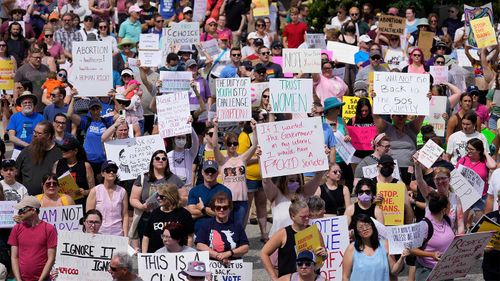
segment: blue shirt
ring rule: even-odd
[[[160,8],[159,12],[162,17],[166,19],[168,19],[175,15],[175,4],[179,1],[177,0],[160,0]]]
[[[229,197],[232,201],[232,194],[230,190],[225,186],[221,184],[217,183],[216,185],[209,189],[202,183],[192,188],[189,193],[188,198],[188,205],[195,205],[199,203],[199,197],[203,202],[204,206],[208,206],[213,196],[220,191],[222,191],[229,195]],[[205,216],[199,218],[195,220],[195,232],[197,232],[198,228],[206,221],[211,218],[209,216]]]
[[[133,23],[128,19],[125,21],[120,25],[119,32],[118,36],[123,39],[123,38],[127,38],[131,39],[135,43],[139,42],[139,37],[142,31],[142,29],[141,24],[139,20],[137,20]]]
[[[237,74],[237,68],[232,64],[225,66],[222,70],[220,74],[220,78],[233,78],[238,77]]]
[[[46,106],[43,112],[43,115],[44,119],[50,122],[54,122],[55,115],[59,114],[60,113],[66,114],[68,111],[69,106],[67,105],[62,106],[64,107],[57,107],[54,103],[50,105]],[[65,131],[69,133],[71,132],[71,124],[72,124],[70,119],[67,120],[67,125]]]
[[[369,53],[362,50],[361,50],[356,53],[354,58],[355,60],[355,64],[357,65],[366,61],[369,60]]]
[[[16,131],[16,137],[27,143],[31,143],[35,126],[39,123],[44,120],[43,116],[39,113],[35,112],[28,116],[25,116],[21,111],[12,115],[10,119],[9,123],[7,127],[7,131],[12,130]],[[24,147],[15,145],[15,148],[20,150]]]
[[[91,120],[89,115],[85,115],[81,117],[80,130],[84,130],[88,127],[85,133],[85,140],[83,146],[85,151],[87,155],[88,161],[92,163],[103,163],[106,159],[101,139],[101,137],[107,128],[113,124],[113,117],[105,117],[98,121]],[[89,120],[90,120],[90,125],[87,125]]]

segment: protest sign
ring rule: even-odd
[[[92,97],[103,96],[107,96],[107,91],[113,88],[112,65],[112,59],[113,49],[110,41],[74,41],[72,48],[72,59],[73,65],[69,76],[69,80],[75,88],[80,89],[79,96],[88,96]]]
[[[326,47],[326,43],[325,34],[321,33],[315,34],[311,33],[307,33],[306,36],[308,48],[314,49],[315,48],[323,50],[325,50],[327,46]]]
[[[159,45],[159,34],[153,33],[142,33],[141,35],[140,33],[139,44],[139,48],[142,50],[158,50],[160,46]],[[141,64],[142,66],[142,62],[141,60]]]
[[[471,26],[471,22],[475,19],[479,19],[485,17],[489,18],[490,22],[494,22],[493,19],[493,11],[491,2],[477,7],[466,5],[464,5],[465,33],[467,35],[467,39],[466,44],[473,47],[478,47],[476,40],[473,34],[473,31]]]
[[[433,85],[437,85],[445,83],[449,82],[448,81],[448,67],[446,66],[436,65],[434,66],[430,66],[430,71],[428,72],[432,75],[433,79]]]
[[[207,1],[203,0],[196,0],[194,1],[193,12],[193,21],[196,22],[203,22],[205,18],[206,11],[207,5]]]
[[[490,20],[489,17],[483,17],[476,19],[470,21],[471,28],[478,48],[483,48],[498,44],[495,32]]]
[[[156,100],[159,132],[161,137],[164,138],[187,134],[191,133],[191,125],[188,121],[190,116],[190,112],[188,92],[184,91],[156,96]]]
[[[192,79],[192,72],[188,71],[160,71],[160,80],[162,81],[162,85],[160,91],[160,92],[165,93],[184,91],[189,91],[191,88],[190,84]]]
[[[398,73],[394,72],[375,72],[374,77],[374,91],[377,95],[374,97],[373,108],[374,114],[425,115],[429,115],[429,101],[427,94],[429,91],[429,74]]]
[[[345,103],[342,107],[342,117],[346,124],[353,117],[355,117],[357,104],[360,98],[355,96],[343,96],[341,100]],[[369,100],[371,105],[373,103],[371,98],[364,98]]]
[[[160,50],[141,50],[143,49],[139,50],[139,59],[141,63],[141,67],[157,67],[161,65],[162,63],[162,51]]]
[[[108,271],[111,259],[114,253],[119,252],[127,252],[128,244],[128,238],[120,236],[94,234],[90,234],[79,232],[69,232],[63,231],[58,233],[58,241],[56,253],[56,263],[54,267],[58,270],[57,280],[80,281],[80,280],[93,281],[112,280],[111,276]]]
[[[83,215],[83,209],[81,205],[70,205],[72,206],[50,207],[40,208],[39,218],[44,221],[48,223],[53,225],[58,231],[81,231],[79,222]]]
[[[430,125],[432,125],[437,136],[444,137],[445,135],[445,128],[446,122],[442,115],[446,110],[446,106],[448,97],[444,96],[433,96],[430,101],[430,105],[429,114],[426,118]]]
[[[59,193],[60,193],[66,194],[70,196],[75,200],[77,200],[83,198],[83,194],[76,194],[79,192],[79,188],[77,184],[76,183],[75,179],[69,170],[68,171],[64,173],[59,177],[58,176],[58,180],[60,187]],[[76,172],[75,175],[76,177]]]
[[[273,56],[272,58],[272,62],[277,64],[283,67],[283,57],[279,56]],[[293,73],[289,72],[284,72],[283,75],[286,78],[291,78],[293,77]]]
[[[474,188],[477,192],[478,193],[482,195],[485,187],[485,183],[483,179],[472,169],[464,166],[464,165],[459,164],[458,168],[457,169],[460,173]]]
[[[321,73],[321,49],[294,49],[286,48],[282,50],[283,58],[283,72],[300,73]]]
[[[139,275],[144,281],[163,280],[185,280],[185,276],[181,274],[181,271],[186,270],[190,261],[199,261],[204,262],[207,268],[209,264],[209,251],[201,251],[199,252],[166,253],[142,253],[138,254],[138,269]]]
[[[428,140],[419,152],[418,159],[418,161],[422,164],[427,168],[430,168],[435,161],[439,158],[444,151],[444,149],[442,148],[433,141],[432,140]]]
[[[252,0],[252,3],[255,4],[255,8],[253,10],[253,15],[254,17],[258,17],[269,16],[270,11],[269,7],[269,3],[268,0]]]
[[[250,87],[251,95],[252,107],[259,107],[261,102],[263,92],[265,91],[263,90],[269,89],[269,82],[263,82],[259,83],[251,83]],[[268,94],[269,96],[269,91]]]
[[[220,50],[218,46],[217,41],[216,39],[212,39],[207,41],[201,42],[201,45],[205,52],[209,54],[210,56],[215,57],[220,53]]]
[[[142,174],[149,171],[149,164],[153,153],[158,150],[165,150],[165,146],[162,138],[159,134],[125,139],[118,139],[110,141],[104,143],[107,159],[115,161],[118,165],[119,169],[118,174],[120,180],[130,180],[135,179]]]
[[[13,220],[13,216],[17,214],[15,208],[14,210],[14,205],[17,204],[17,201],[0,201],[0,228],[12,228],[17,223]]]
[[[418,42],[418,46],[422,51],[424,56],[424,60],[430,59],[431,55],[432,55],[430,51],[433,45],[433,42],[435,34],[434,32],[426,31],[419,31]]]
[[[355,149],[351,143],[349,142],[344,141],[344,137],[346,136],[339,131],[334,132],[334,136],[336,140],[336,146],[335,144],[336,151],[340,156],[345,163],[349,164],[353,162],[353,158],[355,151]]]
[[[332,60],[336,60],[336,61],[348,64],[355,64],[354,55],[359,51],[359,47],[348,44],[337,42],[332,41],[328,41],[327,44],[327,50],[332,51]]]
[[[252,103],[250,86],[251,82],[250,78],[220,78],[215,80],[216,88],[216,100],[218,121],[222,122],[239,121],[248,121],[252,119],[251,108]]]
[[[346,126],[347,129],[351,138],[351,143],[353,147],[357,150],[363,150],[368,151],[373,150],[372,141],[378,133],[377,126],[360,127],[350,126]]]
[[[438,281],[443,280],[448,280],[461,277],[465,277],[472,267],[480,257],[485,247],[490,240],[493,234],[492,232],[484,232],[480,233],[473,233],[464,235],[456,236],[445,252],[441,255],[440,259],[426,280]]]
[[[424,230],[422,221],[419,223],[396,226],[392,226],[386,227],[387,233],[387,238],[389,245],[389,254],[392,255],[401,254],[405,248],[411,249],[421,247],[425,236]]]
[[[311,112],[313,100],[313,83],[312,79],[291,79],[271,78],[269,82],[270,96],[270,100],[271,108],[273,113],[307,113]]]
[[[257,136],[262,150],[262,154],[260,158],[260,165],[263,178],[302,173],[328,170],[328,159],[324,149],[323,138],[323,129],[321,117],[315,117],[303,119],[295,119],[270,123],[265,123],[257,124]]]
[[[493,101],[495,104],[495,106],[500,106],[500,90],[497,90],[495,89],[493,97]]]
[[[477,192],[477,191],[467,180],[467,179],[462,176],[458,169],[456,169],[451,172],[450,184],[453,189],[454,193],[460,198],[464,212],[468,209],[481,198],[481,194]]]
[[[349,245],[349,234],[346,216],[337,216],[335,217],[329,217],[311,220],[310,225],[316,225],[323,238],[324,244],[327,251],[327,255],[320,272],[321,276],[325,278],[325,280],[338,280],[342,279],[342,268],[343,258],[345,251]]]
[[[200,42],[199,22],[171,22],[169,28],[164,28],[162,36],[163,40],[169,45],[176,44],[182,45],[186,45],[197,44]]]
[[[404,222],[404,201],[406,189],[405,183],[399,183],[377,183],[377,194],[382,194],[383,198],[384,198],[381,204],[379,205],[384,215],[384,225],[402,225]]]
[[[12,60],[0,60],[0,90],[13,90],[14,88],[14,64]]]
[[[407,60],[407,58],[405,54],[402,50],[398,50],[388,49],[385,54],[384,59],[384,60],[387,64],[390,70],[397,69],[401,71],[404,67],[408,65]]]
[[[466,55],[466,50],[464,49],[454,49],[456,50],[457,58],[458,65],[464,67],[472,67],[472,65],[470,61]]]
[[[402,35],[405,33],[406,23],[406,19],[402,17],[395,16],[389,15],[381,15],[379,16],[378,25],[378,31],[381,33],[396,35]]]
[[[227,265],[222,264],[218,261],[211,260],[207,265],[210,272],[212,272],[212,281],[247,281],[252,281],[252,277],[253,263],[249,262],[244,262],[241,260],[232,261]]]
[[[295,250],[297,255],[304,250],[308,250],[314,253],[318,248],[322,248],[320,233],[317,225],[313,224],[303,230],[298,232],[294,236],[296,245]],[[320,265],[323,261],[323,258],[319,256],[316,256],[316,263]]]
[[[483,215],[479,221],[474,226],[471,231],[472,233],[481,232],[488,232],[493,231],[495,232],[492,238],[488,244],[487,247],[492,248],[498,251],[500,250],[500,224],[496,223],[490,218],[485,215]]]
[[[379,173],[378,171],[377,164],[371,164],[373,165],[364,166],[362,169],[363,173],[363,177],[373,179],[371,178],[377,177]],[[392,176],[394,178],[401,180],[399,169],[398,165],[397,160],[394,160],[395,165],[394,170]]]

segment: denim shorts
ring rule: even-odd
[[[258,192],[256,191],[263,190],[262,180],[252,180],[246,179],[247,188],[249,193]]]
[[[480,199],[472,205],[470,209],[472,209],[474,211],[480,211],[485,209],[485,205],[487,196],[487,194],[483,196]]]

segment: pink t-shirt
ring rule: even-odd
[[[430,220],[433,226],[433,233],[432,238],[428,241],[424,251],[429,252],[437,252],[444,253],[449,246],[452,242],[455,236],[452,228],[444,219],[439,223],[435,221],[432,215],[425,216]],[[429,268],[434,268],[437,263],[432,257],[417,257],[417,261],[423,266]],[[424,230],[425,236],[423,237],[427,237],[428,227],[427,223],[422,222],[420,223],[424,224],[425,232]]]
[[[339,77],[335,76],[331,79],[327,78],[320,74],[320,80],[314,83],[315,91],[317,95],[321,100],[321,103],[324,104],[324,100],[330,97],[335,97],[341,100],[346,93],[348,88],[347,84]]]
[[[237,157],[227,157],[224,165],[220,167],[220,172],[222,176],[222,184],[231,190],[232,196],[233,201],[248,201],[247,189],[246,180],[246,163],[243,162],[241,154]]]
[[[56,59],[60,59],[61,55],[65,54],[64,53],[64,50],[61,44],[57,42],[54,42],[53,46],[49,48],[48,49],[48,53],[49,51],[50,55]]]
[[[466,155],[458,160],[456,165],[457,169],[459,165],[462,165],[466,167],[471,169],[479,175],[484,182],[484,188],[483,186],[482,196],[486,195],[488,187],[487,185],[488,181],[488,178],[489,170],[486,165],[486,162],[482,161],[474,162],[471,161],[470,157]]]
[[[487,107],[485,105],[481,104],[478,103],[478,105],[475,110],[476,114],[480,117],[481,123],[487,122],[489,119],[489,111]]]

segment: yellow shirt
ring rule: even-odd
[[[248,134],[245,132],[241,132],[238,138],[239,145],[237,153],[241,155],[243,153],[248,150],[251,146],[251,138],[252,134]],[[246,169],[246,178],[249,180],[262,180],[259,163],[254,163],[252,164],[247,164]],[[252,158],[252,159],[256,159],[256,158],[255,154]]]

